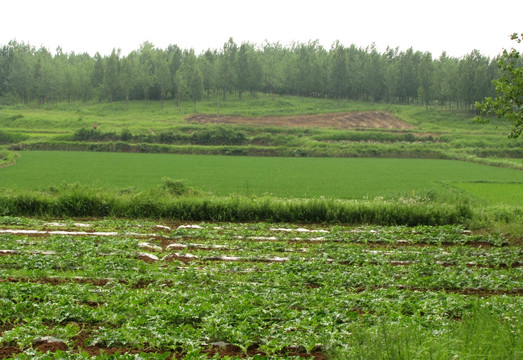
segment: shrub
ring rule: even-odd
[[[177,180],[166,177],[162,178],[163,182],[162,188],[167,191],[171,194],[175,196],[178,196],[192,194],[194,193],[194,190],[188,186],[184,180]]]
[[[21,134],[16,134],[5,132],[0,130],[0,145],[15,144],[22,141],[26,140],[30,137],[29,136]]]

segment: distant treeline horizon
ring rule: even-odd
[[[241,98],[243,93],[265,93],[406,104],[438,105],[457,108],[470,109],[476,101],[496,94],[492,81],[500,76],[497,59],[484,56],[477,49],[460,58],[448,57],[444,51],[437,59],[429,52],[421,52],[410,48],[405,51],[390,47],[380,53],[373,44],[365,48],[352,45],[347,47],[337,42],[329,49],[322,47],[318,41],[298,42],[286,47],[278,43],[265,43],[261,45],[245,42],[237,45],[231,37],[220,49],[209,49],[199,54],[172,44],[164,49],[157,48],[150,42],[144,42],[139,48],[125,56],[115,48],[110,55],[64,53],[59,46],[54,55],[44,47],[37,48],[14,40],[5,45],[0,45],[0,102],[5,104],[38,102],[43,103],[66,101],[100,101],[159,100],[170,99],[200,101],[203,97],[232,95]]]

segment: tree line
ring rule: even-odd
[[[173,99],[179,101],[192,100],[194,105],[205,97],[216,96],[236,96],[241,99],[243,94],[260,92],[278,94],[409,104],[413,103],[463,108],[472,108],[475,102],[496,93],[491,81],[500,76],[496,60],[485,56],[476,50],[460,58],[450,57],[443,53],[436,59],[431,53],[416,51],[411,48],[401,52],[398,48],[389,48],[380,53],[374,45],[363,48],[352,45],[347,47],[336,41],[328,50],[315,41],[304,43],[296,42],[287,47],[277,43],[254,44],[247,42],[238,44],[231,38],[219,49],[213,49],[197,54],[192,50],[182,49],[176,45],[170,45],[165,49],[156,48],[152,43],[146,42],[127,55],[122,55],[120,50],[114,49],[110,55],[65,53],[59,47],[54,54],[44,47],[36,48],[23,42],[11,41],[0,48],[0,100],[5,103],[23,102],[98,101],[160,100]]]

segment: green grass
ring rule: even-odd
[[[23,132],[35,136],[48,137],[52,134],[71,133],[82,127],[91,127],[95,121],[103,131],[119,131],[124,128],[128,128],[135,133],[163,130],[183,123],[184,117],[193,112],[192,102],[187,102],[178,107],[176,101],[166,101],[163,110],[158,101],[150,101],[146,104],[142,101],[131,101],[128,110],[123,102],[105,103],[94,102],[86,103],[78,102],[41,105],[37,104],[2,106],[0,117],[0,129]],[[473,123],[474,113],[445,110],[437,107],[427,109],[423,106],[413,106],[311,98],[259,94],[255,97],[245,96],[242,101],[230,95],[225,103],[220,99],[220,115],[263,116],[296,115],[354,111],[385,111],[413,124],[423,131],[454,134],[458,133],[491,134],[501,135],[507,132],[505,123],[494,120],[492,123],[482,125]],[[217,99],[211,95],[211,98],[198,103],[197,111],[201,113],[217,114]]]
[[[523,188],[521,183],[502,183],[480,182],[469,182],[465,183],[459,183],[454,185],[468,194],[478,199],[488,202],[489,204],[502,203],[519,206],[523,206]]]
[[[141,190],[149,189],[162,183],[162,177],[186,180],[188,185],[200,191],[213,193],[217,195],[239,194],[244,195],[271,195],[279,197],[306,198],[325,196],[331,198],[354,199],[384,197],[410,196],[428,192],[447,193],[452,183],[488,182],[503,183],[512,182],[511,191],[523,193],[523,175],[521,171],[457,161],[413,159],[304,158],[238,157],[161,154],[99,153],[85,152],[43,152],[35,151],[22,153],[15,166],[0,169],[0,187],[16,189],[41,189],[66,183],[77,183],[120,190],[131,187]],[[513,203],[511,197],[504,197],[501,202]]]

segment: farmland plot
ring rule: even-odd
[[[49,351],[47,358],[84,358],[119,353],[122,357],[155,359],[264,358],[388,358],[393,353],[402,358],[450,358],[478,354],[491,358],[516,359],[523,355],[522,325],[523,293],[523,253],[520,247],[508,245],[501,236],[473,233],[459,226],[380,227],[308,226],[263,223],[185,224],[101,220],[87,222],[39,220],[5,217],[0,219],[0,357],[32,358]]]

